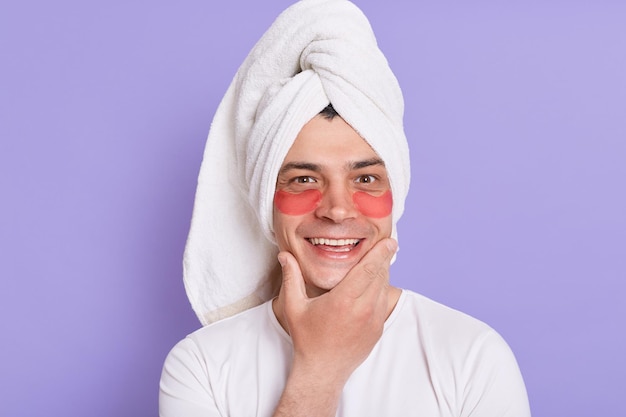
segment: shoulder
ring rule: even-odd
[[[449,381],[445,385],[452,384],[457,392],[463,392],[463,408],[481,410],[480,415],[500,415],[529,416],[528,403],[522,376],[513,353],[508,345],[498,332],[482,321],[416,293],[404,290],[404,299],[398,319],[402,333],[409,333],[409,328],[414,332],[424,359],[434,373],[431,377],[443,381]]]
[[[218,364],[229,358],[237,355],[241,351],[249,352],[250,347],[257,345],[260,338],[266,338],[268,334],[274,334],[279,331],[274,323],[275,319],[271,310],[271,302],[268,302],[230,317],[208,325],[197,330],[187,336],[174,346],[166,359],[164,367],[182,366],[203,369],[206,373],[213,364]]]
[[[212,323],[193,332],[175,346],[174,350],[178,348],[193,350],[204,357],[220,355],[220,353],[232,354],[236,350],[244,346],[250,346],[252,342],[269,333],[277,333],[280,329],[272,312],[271,301],[244,311],[231,317]]]
[[[422,295],[409,290],[403,290],[403,303],[401,306],[401,314],[403,318],[413,321],[424,330],[430,332],[439,337],[453,336],[464,337],[476,336],[494,331],[491,327],[482,321],[462,312],[442,304]]]
[[[404,298],[398,320],[403,332],[407,332],[409,327],[416,334],[424,348],[435,356],[443,358],[451,362],[459,361],[467,363],[468,360],[476,360],[485,355],[497,355],[510,360],[513,356],[508,345],[497,331],[482,321],[467,314],[437,302],[424,296],[404,289]]]
[[[266,303],[231,317],[206,326],[190,334],[175,345],[166,357],[163,367],[160,384],[160,402],[163,407],[178,406],[183,403],[214,404],[219,407],[219,401],[213,399],[216,391],[224,387],[229,375],[233,372],[237,375],[249,370],[248,366],[255,356],[250,353],[260,349],[271,350],[277,345],[285,343],[282,337],[276,337],[279,325],[272,312],[270,303]]]

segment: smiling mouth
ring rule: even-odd
[[[340,247],[344,247],[348,250],[354,247],[360,243],[360,239],[351,238],[347,239],[339,239],[317,238],[306,238],[313,246],[318,246],[320,245],[339,248]]]

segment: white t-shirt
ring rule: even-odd
[[[507,344],[493,329],[478,320],[405,289],[385,325],[383,334],[369,356],[353,373],[346,384],[338,407],[337,416],[372,417],[412,416],[433,417],[443,416],[502,417],[529,417],[530,413],[525,387],[516,361]],[[166,359],[161,379],[159,405],[161,417],[228,417],[272,416],[286,382],[292,357],[292,343],[290,337],[279,324],[269,302],[232,317],[197,330],[175,346]]]

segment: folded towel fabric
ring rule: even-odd
[[[392,187],[394,236],[398,236],[394,226],[402,214],[410,176],[408,147],[403,128],[403,98],[397,82],[377,44],[368,20],[356,6],[347,0],[302,0],[283,12],[253,48],[234,78],[216,113],[210,130],[199,175],[192,219],[183,262],[185,287],[192,306],[201,322],[205,325],[258,305],[276,295],[280,285],[280,271],[272,229],[273,200],[277,175],[284,158],[302,127],[331,102],[343,119],[363,137],[385,162]]]

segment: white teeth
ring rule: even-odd
[[[338,246],[352,245],[356,245],[359,241],[359,239],[337,239],[315,238],[310,238],[309,241],[314,245]]]

